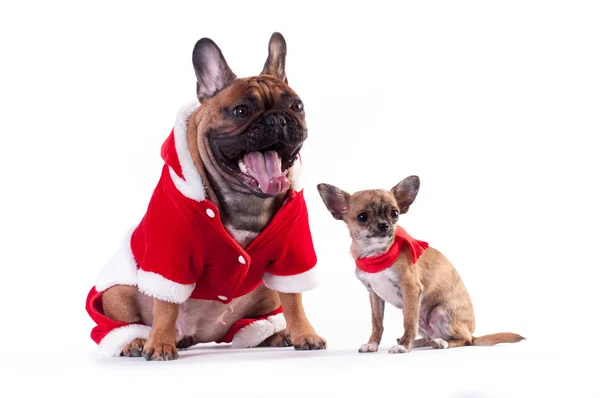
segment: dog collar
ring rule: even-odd
[[[393,244],[387,252],[377,256],[361,258],[356,259],[356,266],[363,271],[369,273],[375,273],[380,272],[390,267],[399,257],[403,247],[407,247],[410,253],[413,264],[416,263],[424,251],[429,246],[427,242],[414,239],[402,228],[398,226],[395,232],[395,236]]]

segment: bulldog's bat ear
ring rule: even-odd
[[[271,75],[283,80],[287,85],[288,81],[285,71],[285,62],[287,50],[285,39],[280,33],[276,32],[272,34],[269,43],[269,49],[268,56],[263,69],[260,75]]]
[[[399,213],[402,214],[406,213],[409,209],[410,205],[414,202],[420,187],[420,180],[418,176],[413,175],[406,178],[399,183],[390,190],[395,197],[399,208]]]
[[[196,44],[193,50],[192,60],[197,78],[197,97],[201,103],[205,98],[213,96],[233,81],[236,77],[229,67],[219,47],[210,39],[205,38],[201,38]]]
[[[327,208],[336,220],[343,220],[344,215],[348,212],[349,206],[350,194],[332,185],[326,184],[318,184],[317,188],[321,197]]]

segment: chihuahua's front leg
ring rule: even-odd
[[[383,332],[383,322],[385,306],[385,301],[383,300],[372,291],[370,289],[369,294],[371,307],[372,321],[372,333],[369,339],[368,343],[362,345],[358,353],[377,352],[379,344],[380,344]]]
[[[314,329],[308,320],[304,311],[302,303],[302,295],[299,293],[286,293],[278,292],[283,309],[283,314],[287,324],[287,331],[290,335],[290,339],[295,349],[300,350],[319,350],[326,349],[326,341],[321,337],[316,334]]]
[[[178,357],[176,346],[176,322],[179,311],[179,304],[159,300],[154,297],[152,314],[153,312],[152,327],[149,336],[143,348],[143,356],[148,360],[172,360]]]
[[[417,335],[420,300],[422,288],[413,270],[408,270],[407,272],[403,272],[400,279],[400,283],[404,301],[403,313],[404,317],[404,333],[402,337],[397,340],[398,345],[392,346],[389,350],[390,353],[406,353],[411,351],[414,345],[414,342]]]

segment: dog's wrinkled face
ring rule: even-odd
[[[294,163],[307,135],[303,105],[298,95],[281,80],[268,76],[262,76],[245,79],[238,79],[227,88],[206,103],[207,107],[218,112],[211,125],[204,134],[213,165],[217,166],[223,177],[243,186],[260,195],[276,195],[287,190],[290,186],[287,174]]]
[[[227,65],[218,47],[208,39],[199,40],[194,50],[193,59],[198,80],[197,93],[202,106],[196,116],[198,127],[198,144],[202,160],[212,178],[228,184],[238,191],[250,192],[258,196],[277,196],[290,188],[289,173],[307,136],[307,131],[304,114],[304,106],[298,95],[288,86],[285,71],[286,46],[283,37],[277,33],[272,36],[269,46],[269,55],[261,75],[242,79],[236,78]]]
[[[335,219],[342,220],[347,224],[351,235],[354,240],[365,245],[378,243],[385,244],[393,239],[396,223],[400,214],[406,213],[415,199],[419,189],[420,183],[418,176],[410,176],[403,180],[389,191],[383,190],[367,190],[357,192],[351,195],[334,186],[326,184],[318,184],[318,190],[326,206]]]

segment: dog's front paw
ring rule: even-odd
[[[407,353],[411,350],[409,348],[403,345],[397,344],[399,345],[395,345],[389,348],[388,352],[392,354],[403,353]]]
[[[358,352],[360,353],[377,352],[378,350],[378,344],[373,342],[371,343],[367,343],[362,345],[359,350]]]
[[[140,338],[136,338],[129,343],[122,349],[121,356],[130,357],[141,357],[142,355],[143,348],[145,344],[146,340]]]
[[[292,344],[296,350],[322,350],[326,349],[327,345],[326,340],[314,333],[309,334],[305,334],[297,336],[291,336],[291,340]]]
[[[153,360],[162,361],[173,360],[179,357],[176,347],[175,343],[169,343],[158,340],[151,341],[149,339],[144,346],[143,355],[146,360]]]
[[[404,334],[402,337],[397,339],[397,346],[395,347],[404,347],[405,351],[399,351],[393,353],[407,352],[410,352],[414,346],[415,338],[412,336]],[[397,349],[400,350],[402,349]]]

